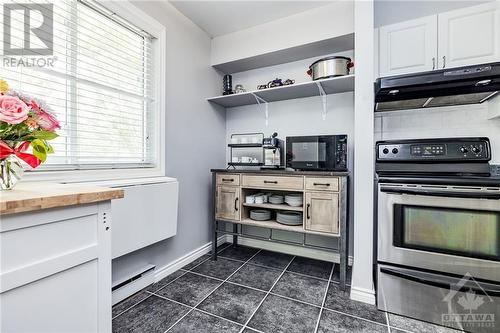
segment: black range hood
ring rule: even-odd
[[[497,95],[500,90],[500,62],[449,69],[444,69],[398,76],[386,77],[377,79],[375,83],[375,112],[435,107],[457,105],[476,104],[481,103]]]

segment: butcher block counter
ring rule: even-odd
[[[124,193],[122,189],[117,189],[84,185],[62,184],[26,182],[21,182],[12,190],[4,191],[0,192],[0,211],[2,215],[7,214],[19,213],[45,209],[92,203],[114,199],[123,198]]]
[[[0,323],[0,332],[111,332],[111,200],[124,197],[123,190],[119,189],[80,185],[21,182],[12,190],[0,192],[0,307],[2,311],[2,319]]]

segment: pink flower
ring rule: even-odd
[[[10,124],[18,124],[26,120],[28,116],[29,108],[26,104],[17,97],[13,96],[5,95],[0,95],[0,121],[6,122]]]
[[[54,116],[49,113],[39,109],[36,113],[35,119],[38,124],[42,129],[53,132],[61,127],[58,121]]]

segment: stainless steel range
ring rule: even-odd
[[[377,305],[382,310],[472,332],[500,332],[500,177],[490,176],[488,163],[491,158],[490,141],[486,138],[462,138],[458,139],[401,140],[377,142],[376,168],[378,177],[377,234]]]

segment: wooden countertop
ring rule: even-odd
[[[211,169],[211,172],[216,173],[233,173],[231,174],[240,173],[265,174],[282,175],[299,175],[322,176],[339,176],[337,177],[349,176],[350,173],[347,171],[298,171],[283,169]]]
[[[36,182],[21,182],[12,190],[0,191],[0,214],[10,214],[27,212],[45,209],[92,203],[114,199],[124,198],[124,191],[120,189],[102,187],[86,185],[64,184],[60,184]]]

